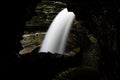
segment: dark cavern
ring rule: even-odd
[[[5,0],[1,2],[4,5],[1,5],[1,23],[2,21],[1,28],[1,54],[0,59],[1,63],[0,68],[1,75],[0,75],[2,79],[21,79],[27,78],[43,80],[120,80],[120,51],[120,30],[118,29],[120,25],[120,0],[63,0],[15,0]],[[71,27],[68,37],[66,41],[66,45],[64,53],[60,54],[56,52],[39,52],[39,49],[42,47],[41,44],[44,39],[48,29],[53,20],[62,9],[67,8],[68,12],[72,12],[75,14],[75,18]],[[55,37],[58,34],[53,34],[54,36],[47,40],[48,42],[54,37],[55,40],[52,44],[52,47],[56,41],[61,42],[63,39],[60,40],[59,36]],[[59,47],[62,43],[56,44],[59,46],[54,46],[59,52]],[[64,36],[65,31],[63,28],[60,36],[63,36]],[[62,20],[65,24],[65,28],[68,23],[65,23],[63,15]],[[69,17],[66,17],[66,22],[71,20]],[[61,27],[61,23],[57,25]]]

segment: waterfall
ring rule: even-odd
[[[40,49],[39,52],[48,52],[55,53],[64,54],[65,47],[67,38],[72,24],[75,17],[75,14],[72,12],[68,12],[67,8],[63,9],[62,11],[60,11],[51,24],[47,32],[43,41]]]

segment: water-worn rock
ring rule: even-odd
[[[31,20],[26,22],[26,31],[47,31],[47,30],[50,25],[50,24],[57,14],[64,8],[66,8],[66,4],[62,2],[58,1],[42,1],[42,2],[37,4],[35,10],[36,16],[33,16]]]

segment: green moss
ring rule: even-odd
[[[79,67],[71,68],[58,74],[58,76],[52,80],[99,80],[98,74],[96,70],[95,69],[88,66],[81,66]]]
[[[95,44],[97,43],[97,39],[91,34],[88,35],[88,36],[91,42]]]

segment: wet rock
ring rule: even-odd
[[[52,21],[59,12],[64,8],[66,8],[66,4],[62,2],[58,1],[42,1],[42,2],[37,4],[35,10],[36,16],[33,16],[31,20],[26,22],[26,31],[47,31],[48,28]]]

